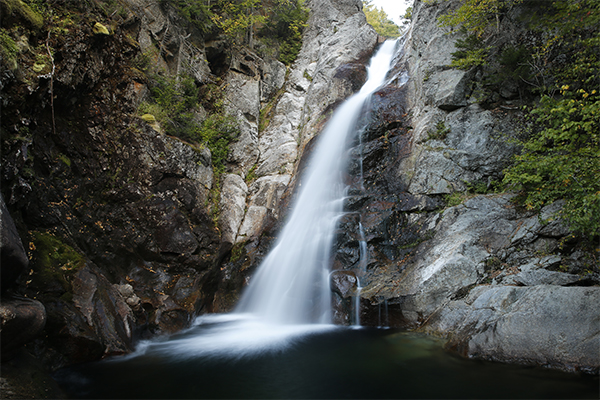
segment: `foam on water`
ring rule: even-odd
[[[176,360],[181,360],[200,357],[239,358],[285,350],[304,337],[313,334],[334,330],[340,328],[330,324],[315,324],[289,325],[272,323],[248,314],[213,314],[198,317],[192,327],[180,333],[157,340],[142,341],[138,345],[135,352],[121,359],[128,359],[144,355]]]

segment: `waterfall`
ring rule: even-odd
[[[357,132],[357,122],[367,100],[384,82],[394,54],[396,41],[386,41],[372,59],[368,69],[368,79],[359,92],[344,102],[334,114],[321,135],[309,162],[309,167],[302,179],[298,198],[275,246],[261,264],[244,292],[236,309],[240,313],[249,313],[273,323],[288,324],[331,323],[330,289],[328,280],[332,246],[337,223],[343,212],[343,201],[346,189],[342,179],[347,163],[348,144]]]

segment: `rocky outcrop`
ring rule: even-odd
[[[463,299],[450,302],[430,317],[425,329],[430,333],[453,332],[446,346],[466,356],[505,362],[541,365],[572,371],[581,371],[593,374],[598,374],[599,363],[600,333],[598,329],[600,319],[594,305],[600,300],[600,290],[596,287],[571,287],[539,284],[534,286],[525,287],[507,286],[477,286]]]
[[[44,305],[40,302],[35,300],[22,297],[20,298],[3,298],[0,304],[0,333],[2,340],[2,360],[10,360],[17,352],[21,346],[31,341],[41,333],[46,323],[46,311]]]
[[[206,60],[191,57],[200,53],[189,44],[198,37],[175,34],[174,17],[156,3],[145,9],[134,0],[120,14],[113,14],[111,23],[101,21],[111,34],[94,35],[91,24],[70,25],[61,35],[50,34],[48,44],[53,50],[55,70],[51,73],[31,77],[25,59],[15,74],[2,72],[2,190],[8,211],[2,210],[3,227],[11,215],[28,252],[20,251],[22,262],[5,262],[5,244],[10,236],[3,233],[2,283],[10,284],[21,270],[22,274],[9,290],[38,300],[45,308],[46,327],[35,340],[39,356],[51,370],[75,362],[83,362],[130,351],[134,338],[175,331],[185,327],[211,295],[209,280],[218,250],[219,236],[210,216],[207,199],[214,180],[210,152],[158,132],[134,113],[146,91],[146,78],[136,67],[139,55],[159,42],[165,51],[159,58],[170,73],[184,68],[197,73],[199,82],[209,70],[194,70],[193,65],[206,65]],[[73,12],[99,16],[94,6],[86,3],[74,5]],[[11,265],[16,268],[6,280],[4,274]],[[21,240],[16,237],[9,242],[18,244]]]
[[[21,273],[25,271],[29,263],[28,258],[13,220],[5,204],[3,196],[0,196],[0,256],[1,258],[0,263],[2,294],[14,283]]]
[[[497,93],[493,104],[477,102],[472,89],[481,77],[477,70],[466,71],[449,68],[457,32],[447,32],[437,25],[435,18],[452,6],[452,2],[417,2],[404,50],[399,53],[390,76],[391,82],[374,94],[360,142],[353,148],[348,180],[350,188],[346,206],[347,213],[340,221],[333,274],[354,272],[360,279],[361,323],[379,325],[382,306],[394,317],[388,323],[447,337],[449,347],[468,357],[538,365],[597,373],[600,357],[597,352],[600,330],[592,305],[600,293],[597,261],[557,218],[561,202],[545,207],[539,215],[516,209],[509,194],[474,194],[492,191],[512,157],[520,149],[514,144],[521,115],[513,96]],[[519,30],[516,11],[502,21],[503,41],[509,41]],[[336,309],[336,319],[342,323],[350,323],[353,310],[347,305]],[[349,303],[336,283],[333,290],[334,304]],[[449,200],[461,204],[449,207]],[[361,246],[366,247],[366,256],[361,253]]]

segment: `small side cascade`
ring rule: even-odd
[[[364,276],[367,271],[368,258],[368,254],[367,241],[366,240],[363,226],[361,222],[359,222],[359,276]]]
[[[378,327],[382,328],[386,328],[389,327],[388,306],[387,299],[383,297],[383,301],[381,301],[378,305]]]
[[[360,294],[362,288],[360,284],[360,280],[357,276],[357,285],[355,294],[353,297],[353,315],[354,313],[352,324],[353,326],[357,327],[361,326],[360,319]]]

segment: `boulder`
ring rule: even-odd
[[[46,311],[44,305],[40,302],[36,300],[23,297],[16,298],[3,298],[0,302],[0,326],[2,357],[3,362],[11,358],[21,346],[31,341],[42,332],[46,323]]]
[[[504,286],[498,287],[480,286],[472,290],[465,299],[453,301],[439,310],[429,319],[424,329],[431,332],[447,332],[451,335],[447,346],[466,356],[505,362],[530,364],[563,369],[569,371],[581,371],[597,374],[600,367],[600,316],[595,305],[600,301],[600,287],[565,287],[546,285],[529,287],[518,287]]]
[[[1,292],[4,293],[15,281],[24,270],[28,267],[29,261],[20,237],[18,233],[14,222],[7,208],[2,196],[0,196],[0,250]]]

